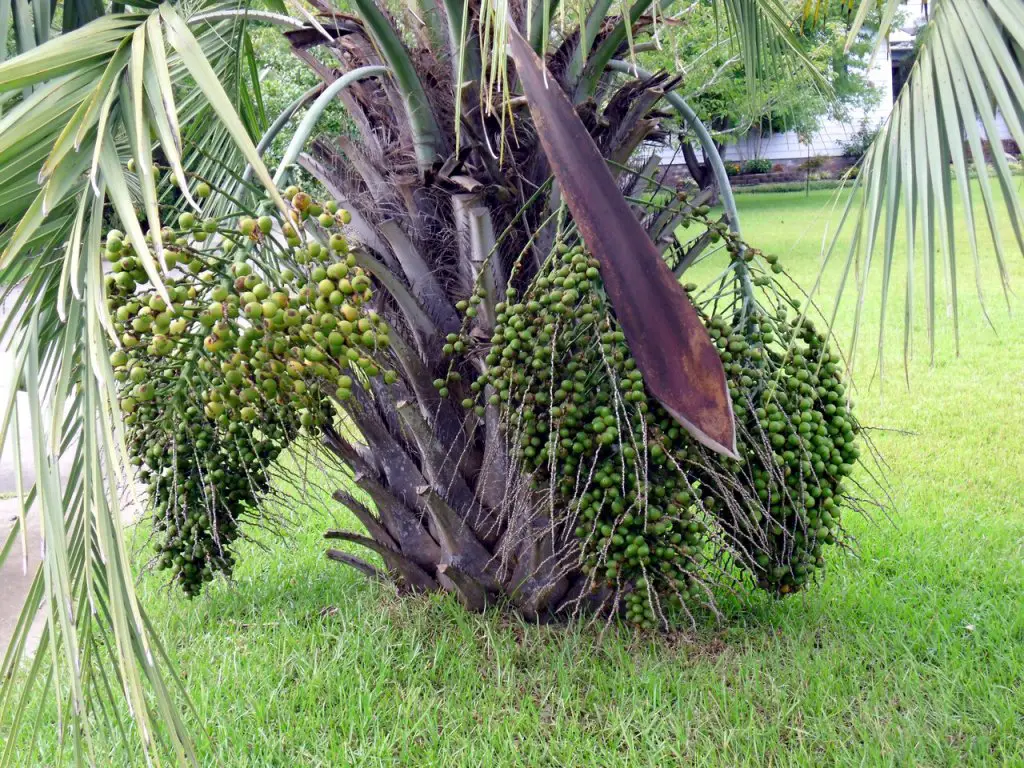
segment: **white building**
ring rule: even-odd
[[[726,146],[723,153],[724,159],[739,162],[755,158],[765,158],[775,162],[802,161],[811,156],[839,157],[861,128],[875,129],[881,125],[891,112],[894,97],[893,86],[893,65],[889,43],[881,45],[867,73],[867,80],[880,94],[876,105],[868,110],[857,109],[851,110],[847,121],[843,122],[829,118],[823,120],[818,131],[811,136],[809,143],[803,143],[796,132],[762,134],[758,131],[752,131],[737,142]]]
[[[893,30],[877,52],[867,72],[867,80],[878,90],[879,98],[876,106],[868,110],[852,110],[846,122],[825,118],[818,132],[811,137],[809,144],[802,142],[796,132],[762,134],[757,131],[751,132],[737,142],[728,144],[723,151],[724,160],[742,163],[748,159],[763,158],[786,165],[801,162],[811,156],[840,157],[844,149],[863,126],[873,129],[879,127],[891,112],[894,98],[904,83],[910,67],[916,33],[927,22],[928,0],[901,4],[903,19],[901,28]],[[665,147],[659,150],[666,162],[682,162],[673,149]],[[997,118],[1001,141],[1011,138],[1002,117]]]

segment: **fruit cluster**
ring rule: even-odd
[[[701,593],[697,575],[706,553],[706,526],[693,504],[692,489],[670,460],[666,446],[685,442],[683,431],[645,391],[643,378],[610,311],[602,286],[597,262],[578,247],[560,246],[520,300],[513,289],[497,307],[497,324],[486,359],[487,372],[472,386],[492,403],[501,405],[522,463],[538,490],[546,490],[558,498],[564,526],[578,541],[584,572],[624,591],[627,617],[649,628],[664,620],[662,602],[675,607]]]
[[[470,385],[475,395],[462,403],[479,411],[485,402],[501,406],[508,432],[536,489],[556,498],[560,525],[576,539],[585,573],[622,595],[626,617],[647,628],[666,621],[665,609],[705,598],[705,572],[724,550],[763,587],[783,594],[799,589],[823,563],[822,546],[838,541],[844,478],[859,455],[855,440],[858,428],[845,399],[838,358],[808,320],[753,303],[727,317],[701,314],[723,360],[737,421],[739,461],[723,459],[697,443],[648,393],[602,288],[598,263],[579,246],[560,245],[521,297],[513,288],[495,308],[497,323],[485,354],[486,372]],[[463,341],[448,339],[452,352]]]
[[[696,442],[649,394],[604,292],[599,265],[580,245],[561,244],[521,292],[511,287],[497,305],[481,286],[455,305],[471,325],[494,322],[490,342],[481,344],[477,333],[449,333],[442,351],[454,361],[448,375],[433,382],[441,397],[454,397],[482,417],[488,405],[500,407],[506,435],[517,449],[516,460],[539,496],[549,497],[560,536],[595,589],[608,588],[629,620],[648,628],[666,624],[673,613],[709,599],[713,571],[732,565],[745,569],[759,586],[781,595],[799,590],[824,566],[824,548],[842,541],[841,508],[848,504],[847,477],[858,458],[858,426],[846,398],[838,355],[778,285],[779,260],[748,249],[698,208],[691,215],[726,243],[734,268],[710,301],[696,303],[725,368],[737,426],[739,460],[724,459]],[[234,562],[230,547],[272,487],[271,468],[304,429],[315,430],[375,376],[394,384],[389,325],[375,309],[371,278],[358,265],[340,228],[349,221],[345,211],[290,187],[288,219],[268,216],[202,220],[187,212],[161,233],[167,270],[155,287],[130,241],[116,230],[106,236],[108,305],[119,344],[111,355],[133,463],[148,486],[158,539],[158,561],[191,596],[218,572],[230,573]]]
[[[706,488],[715,488],[707,503],[732,540],[742,562],[754,573],[761,587],[785,593],[800,589],[824,563],[823,546],[835,544],[841,537],[840,517],[844,496],[844,481],[860,456],[856,439],[860,429],[851,411],[841,379],[842,361],[808,318],[788,318],[784,308],[771,313],[763,309],[732,326],[723,318],[708,318],[708,329],[720,352],[728,377],[737,425],[739,448],[745,462],[733,468],[736,477],[732,483],[714,482],[707,472],[696,474]]]
[[[331,400],[347,401],[357,383],[378,375],[392,383],[398,375],[381,367],[388,358],[388,326],[370,306],[371,280],[356,263],[340,230],[349,217],[332,202],[317,204],[297,188],[284,191],[292,206],[290,222],[268,217],[197,221],[190,212],[180,215],[177,228],[161,231],[167,270],[162,276],[163,292],[151,284],[130,242],[117,230],[107,233],[106,252],[112,266],[106,285],[109,308],[120,344],[111,354],[132,459],[148,489],[157,532],[158,563],[192,596],[217,572],[230,573],[234,561],[228,548],[270,487],[270,467],[303,428],[312,428],[332,415]],[[301,241],[296,230],[312,215],[327,232],[327,246],[309,237]]]

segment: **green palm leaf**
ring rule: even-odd
[[[196,762],[195,752],[166,679],[165,655],[155,648],[143,612],[136,600],[115,485],[127,481],[120,469],[126,460],[107,350],[113,333],[106,309],[100,243],[106,205],[112,205],[150,276],[159,284],[161,254],[159,200],[167,180],[161,183],[153,167],[153,134],[187,196],[187,175],[217,174],[233,153],[252,162],[258,177],[275,191],[250,137],[261,125],[247,125],[239,114],[262,115],[245,101],[239,53],[244,36],[245,18],[227,17],[198,22],[196,33],[169,5],[147,14],[111,14],[68,34],[46,41],[0,64],[0,102],[9,105],[0,120],[0,178],[6,180],[0,202],[0,280],[8,297],[17,278],[25,276],[13,315],[5,320],[2,337],[15,354],[15,380],[22,383],[30,405],[31,455],[38,477],[22,507],[35,502],[48,541],[39,577],[31,591],[0,673],[0,727],[11,734],[0,765],[16,764],[26,706],[42,692],[56,691],[75,761],[99,764],[90,728],[99,712],[119,712],[127,699],[144,752],[154,758],[167,753],[178,762]],[[33,618],[42,606],[48,619],[44,638],[28,670],[22,668]],[[190,150],[217,135],[229,137],[217,164]],[[17,420],[12,393],[0,424],[0,444]],[[0,550],[0,563],[14,552],[14,533]],[[135,213],[141,207],[152,237],[148,238]],[[57,474],[62,458],[73,467],[67,478]],[[134,160],[136,172],[124,171],[126,157]],[[106,669],[112,660],[115,676],[108,679]]]
[[[884,344],[889,278],[899,254],[895,244],[897,217],[903,215],[910,245],[907,255],[908,291],[913,292],[913,244],[921,243],[924,254],[925,305],[929,352],[934,356],[936,335],[935,306],[939,298],[935,282],[942,276],[952,317],[954,338],[959,343],[959,293],[955,231],[961,223],[967,231],[969,254],[977,276],[984,268],[978,245],[978,226],[985,226],[993,239],[996,267],[1008,292],[1007,248],[996,224],[997,212],[1007,211],[1018,251],[1024,253],[1024,212],[1011,168],[998,143],[1000,116],[1017,146],[1024,146],[1024,81],[1018,52],[1024,44],[1024,3],[1020,0],[941,0],[933,4],[930,19],[921,32],[918,57],[891,114],[864,161],[857,183],[862,194],[851,196],[843,219],[853,240],[842,261],[843,278],[832,317],[836,317],[851,271],[859,264],[854,301],[856,307],[850,365],[856,351],[869,275],[876,261],[880,262],[883,276],[881,325],[878,342],[880,366]],[[976,175],[986,219],[984,225],[975,220],[972,175]],[[910,351],[911,302],[909,298],[905,318],[905,350]],[[985,165],[985,137],[992,137],[992,177]],[[894,0],[882,9],[883,30],[895,12]],[[838,232],[825,258],[827,266],[838,250]],[[953,190],[957,189],[962,205],[955,205]],[[984,309],[980,278],[976,288]],[[1003,200],[994,193],[993,179]]]

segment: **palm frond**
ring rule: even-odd
[[[759,80],[771,73],[778,73],[781,67],[796,67],[810,75],[814,86],[824,93],[828,93],[831,89],[826,79],[801,49],[792,27],[793,19],[790,12],[780,0],[719,0],[726,16],[728,29],[733,33],[738,51],[742,58],[749,86],[756,90]]]
[[[842,262],[840,291],[833,314],[834,318],[851,273],[856,271],[854,330],[850,348],[851,362],[856,351],[869,276],[876,261],[880,261],[883,277],[881,326],[877,345],[881,366],[890,276],[900,255],[896,248],[897,218],[904,217],[909,249],[907,255],[908,291],[913,292],[914,245],[919,242],[923,251],[925,305],[929,352],[934,356],[936,332],[935,305],[940,299],[936,284],[939,277],[945,283],[955,342],[959,340],[959,290],[955,231],[961,223],[967,231],[969,252],[977,276],[977,295],[985,308],[980,277],[983,267],[978,228],[986,225],[994,245],[994,257],[1004,288],[1008,291],[1007,250],[995,218],[1001,209],[1008,213],[1017,251],[1024,253],[1024,212],[1010,165],[999,141],[1000,120],[1018,146],[1024,146],[1024,80],[1017,51],[1024,45],[1024,2],[1020,0],[941,0],[932,5],[930,19],[920,33],[919,55],[890,115],[865,158],[856,186],[860,194],[851,195],[844,217],[845,232],[852,232],[851,244]],[[907,295],[904,348],[909,352],[912,301]],[[974,204],[979,190],[984,211],[985,225],[976,221]],[[840,246],[838,232],[825,258],[827,266]],[[892,13],[895,1],[882,8],[883,23]],[[991,144],[991,173],[986,165],[987,143]],[[998,187],[1002,202],[992,187]]]
[[[354,5],[363,21],[366,28],[378,49],[383,60],[388,66],[392,73],[406,108],[418,163],[421,169],[429,167],[443,148],[441,144],[441,132],[437,124],[434,112],[415,66],[400,36],[375,3],[370,0],[354,0]]]
[[[659,22],[675,4],[675,0],[636,0],[631,3],[615,3],[604,0],[595,0],[578,11],[580,25],[567,71],[568,82],[576,83],[574,100],[581,102],[595,95],[610,60],[621,58],[633,60],[636,47],[635,35],[641,30],[657,29]],[[798,67],[810,74],[816,87],[827,93],[830,89],[829,84],[801,50],[792,27],[794,19],[781,0],[716,0],[715,7],[720,13],[723,28],[729,32],[744,62],[750,86],[755,89],[761,77],[782,67]],[[558,3],[534,3],[519,9],[509,0],[486,0],[480,8],[480,45],[485,66],[484,77],[487,87],[484,91],[487,111],[495,111],[493,93],[505,93],[508,80],[506,56],[509,24],[518,24],[530,39],[534,49],[541,53],[552,35],[543,35]],[[622,15],[609,18],[608,14],[614,11]]]
[[[18,297],[0,335],[15,357],[13,377],[28,398],[31,455],[21,456],[22,444],[13,441],[18,463],[32,461],[38,480],[21,495],[22,518],[36,504],[47,544],[41,567],[0,670],[0,729],[10,734],[0,765],[17,764],[24,737],[18,730],[30,702],[49,691],[68,704],[59,714],[76,762],[99,764],[91,728],[100,711],[121,711],[120,700],[127,700],[144,752],[155,761],[164,753],[180,763],[198,761],[167,678],[167,662],[135,597],[119,495],[129,481],[108,345],[119,343],[107,314],[100,242],[107,209],[113,209],[151,279],[159,286],[162,267],[160,200],[172,184],[154,163],[157,151],[176,178],[177,191],[194,204],[187,181],[217,171],[234,155],[249,161],[272,197],[278,195],[250,137],[261,126],[246,124],[241,116],[260,119],[259,105],[246,102],[244,56],[245,18],[200,19],[193,33],[188,21],[168,4],[146,14],[111,14],[50,40],[35,34],[19,55],[0,63],[0,102],[8,105],[0,120],[0,178],[6,180],[0,202],[0,278],[4,298]],[[30,655],[29,631],[40,607],[48,618],[43,639],[28,670],[21,665]],[[0,445],[17,422],[16,389],[1,407]],[[194,148],[220,141],[223,150],[215,163]],[[1,563],[15,550],[13,534],[0,550]],[[112,650],[115,678],[106,677],[107,648]],[[140,208],[150,232],[138,221]],[[48,23],[37,11],[35,23]]]
[[[278,185],[285,183],[290,166],[297,160],[302,149],[310,139],[317,122],[327,107],[338,95],[342,90],[363,79],[382,76],[388,71],[383,66],[367,66],[358,68],[342,76],[319,94],[300,123],[283,156],[281,163],[274,176],[274,180]]]

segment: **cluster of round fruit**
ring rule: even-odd
[[[694,508],[691,487],[670,461],[665,441],[686,441],[681,429],[645,391],[643,378],[611,313],[601,286],[598,264],[579,247],[560,246],[520,300],[513,289],[497,308],[497,324],[486,359],[487,371],[471,387],[503,410],[508,431],[519,447],[519,457],[536,488],[556,495],[565,530],[573,533],[581,549],[582,569],[596,580],[628,591],[627,617],[646,627],[664,620],[663,603],[676,606],[701,592],[697,574],[705,555],[706,527]]]
[[[292,205],[291,222],[266,217],[199,222],[189,213],[180,215],[177,228],[161,232],[169,271],[161,276],[165,293],[150,285],[130,242],[117,230],[108,233],[106,250],[112,266],[107,281],[108,304],[121,345],[110,354],[133,459],[149,489],[157,529],[162,535],[160,565],[170,569],[187,594],[195,594],[216,571],[230,572],[232,559],[226,548],[239,533],[239,520],[253,512],[269,485],[268,467],[304,427],[311,428],[331,417],[330,399],[347,400],[358,381],[380,375],[390,384],[398,375],[382,368],[388,358],[389,337],[386,323],[371,307],[371,280],[357,265],[339,229],[349,217],[332,202],[317,204],[297,188],[284,191]],[[315,215],[328,234],[327,244],[297,234],[302,220]]]
[[[842,361],[809,319],[788,318],[785,307],[772,312],[760,307],[731,324],[722,317],[707,318],[708,330],[718,348],[726,370],[734,407],[742,466],[733,466],[733,481],[723,482],[720,470],[715,472],[716,483],[704,472],[703,485],[714,490],[707,502],[733,542],[740,560],[754,573],[760,586],[785,594],[800,589],[824,563],[823,546],[835,544],[841,537],[840,512],[844,497],[844,483],[859,455],[857,436],[860,430],[842,384]]]
[[[799,589],[823,563],[822,546],[838,540],[843,478],[857,457],[856,425],[844,396],[839,360],[808,320],[787,319],[785,310],[769,311],[756,302],[741,303],[733,323],[720,316],[703,316],[725,367],[737,422],[740,462],[724,459],[698,444],[645,390],[643,380],[605,296],[597,263],[579,246],[560,245],[521,298],[510,288],[506,301],[497,305],[497,324],[486,352],[486,372],[470,386],[475,395],[462,404],[479,409],[483,401],[502,406],[506,427],[535,486],[556,496],[564,525],[578,540],[584,570],[598,582],[623,590],[626,616],[646,627],[664,621],[663,607],[703,597],[702,568],[725,547],[762,587],[785,593]]]
[[[256,503],[270,488],[269,467],[298,433],[298,423],[283,412],[274,414],[275,418],[262,423],[258,429],[233,421],[225,432],[203,416],[196,406],[187,406],[181,411],[179,402],[162,415],[178,417],[171,423],[139,425],[130,431],[132,450],[144,457],[140,474],[147,482],[157,539],[158,568],[169,570],[186,595],[193,596],[218,572],[230,574],[235,560],[229,546],[239,534],[239,528]]]

